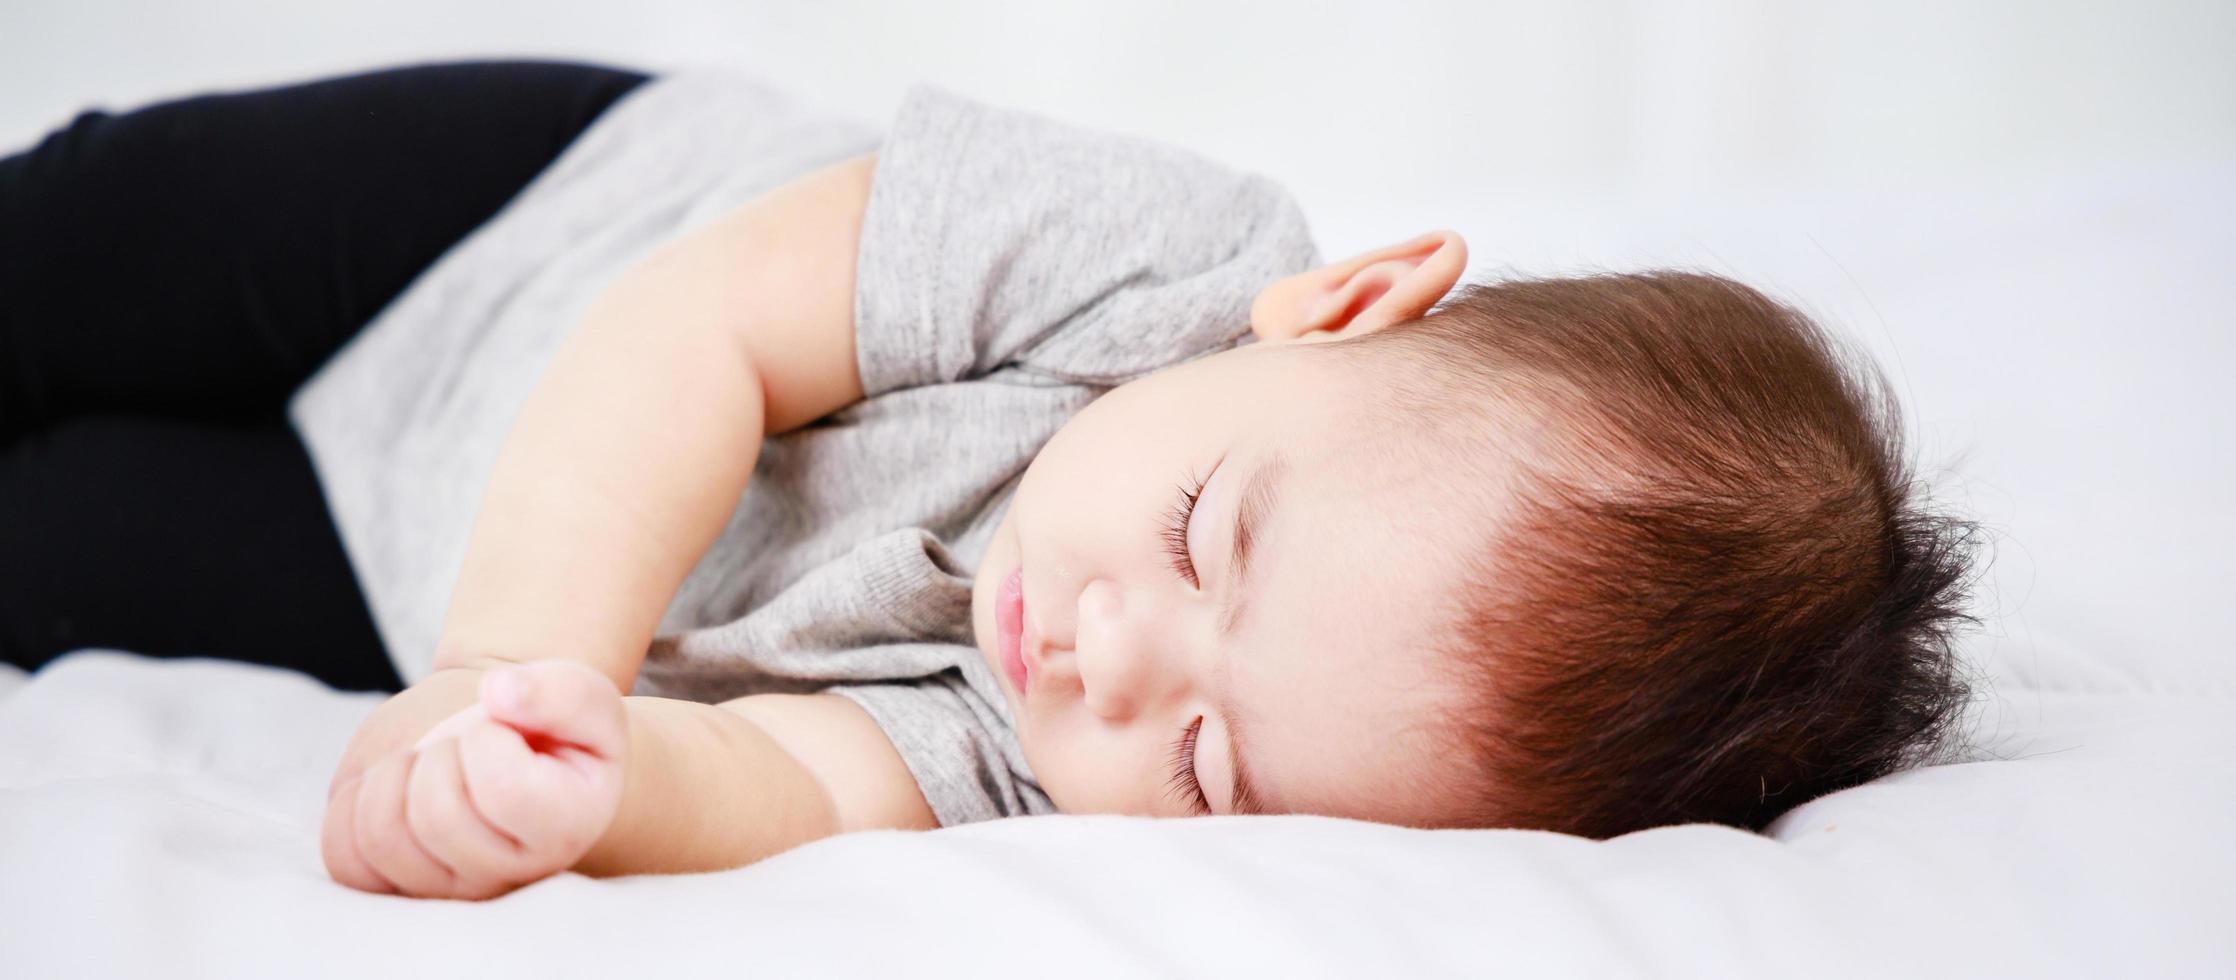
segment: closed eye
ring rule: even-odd
[[[1162,536],[1171,566],[1183,581],[1196,588],[1202,587],[1188,548],[1187,535],[1195,505],[1209,477],[1197,477],[1191,474],[1184,483],[1177,487],[1178,500],[1166,513]]]
[[[1167,784],[1168,795],[1182,800],[1188,805],[1193,815],[1210,815],[1213,811],[1196,775],[1194,759],[1198,737],[1204,719],[1199,715],[1183,732],[1173,746]]]

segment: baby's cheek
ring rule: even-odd
[[[1036,781],[1061,813],[1071,814],[1147,814],[1155,812],[1153,793],[1146,790],[1143,774],[1148,767],[1106,733],[1077,731],[1054,719],[1048,724],[1034,724],[1043,719],[1033,719],[1020,731],[1020,743]]]

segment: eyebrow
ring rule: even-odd
[[[1278,497],[1279,480],[1286,469],[1286,459],[1277,452],[1270,452],[1249,475],[1239,499],[1226,580],[1227,588],[1220,621],[1221,641],[1232,641],[1248,611],[1250,571]],[[1232,703],[1222,698],[1215,707],[1226,731],[1231,780],[1230,813],[1254,815],[1272,812],[1264,803],[1251,778],[1245,759],[1245,737]]]

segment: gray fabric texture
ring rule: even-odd
[[[407,683],[427,675],[482,489],[509,426],[571,324],[611,280],[652,249],[800,174],[872,148],[880,151],[857,264],[856,347],[866,399],[764,444],[752,480],[719,540],[695,566],[667,608],[633,693],[715,701],[752,693],[834,691],[862,704],[895,744],[943,825],[1053,810],[1018,749],[1007,699],[972,637],[972,579],[1019,478],[1041,445],[1074,413],[1116,384],[1248,341],[1248,304],[1263,284],[1319,262],[1301,212],[1278,186],[1174,147],[1073,126],[921,85],[910,90],[885,133],[816,111],[751,74],[693,66],[659,75],[619,100],[504,209],[438,260],[296,394],[290,416],[305,439],[382,638]]]

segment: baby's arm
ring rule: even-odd
[[[477,702],[433,727],[413,749],[373,765],[350,802],[328,826],[327,852],[340,858],[341,877],[359,887],[425,897],[486,899],[570,868],[594,875],[704,871],[740,866],[834,833],[868,829],[928,829],[938,824],[912,776],[874,721],[853,702],[835,696],[759,695],[716,705],[651,697],[621,697],[606,678],[578,661],[550,660],[494,669],[480,683]]]
[[[858,241],[876,157],[866,154],[803,175],[657,249],[608,286],[573,329],[522,409],[488,480],[429,675],[373,710],[345,749],[329,787],[324,859],[337,880],[365,889],[384,887],[344,846],[350,837],[334,824],[357,808],[356,788],[370,769],[398,756],[435,723],[474,703],[485,669],[561,657],[590,665],[622,692],[631,688],[651,638],[677,587],[725,526],[757,462],[764,437],[789,431],[863,398],[853,343],[852,297]]]
[[[435,655],[436,669],[564,657],[590,663],[627,691],[675,590],[724,528],[756,465],[764,436],[784,433],[863,398],[853,347],[853,271],[875,157],[865,155],[804,175],[646,256],[601,294],[558,351],[507,436],[486,486]]]
[[[912,775],[875,722],[853,701],[834,695],[755,695],[715,705],[651,697],[626,697],[630,749],[621,804],[613,822],[573,869],[595,876],[712,870],[741,866],[829,835],[869,829],[931,829],[939,826]]]

